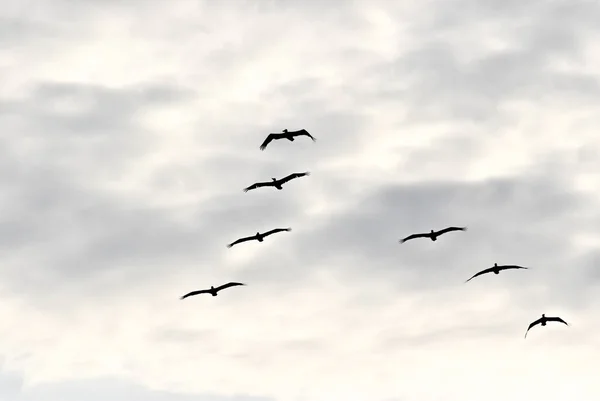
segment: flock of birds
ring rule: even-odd
[[[310,175],[309,171],[300,173],[293,173],[280,179],[272,178],[272,181],[260,182],[255,183],[242,190],[245,192],[263,187],[273,187],[278,190],[282,190],[282,185],[294,179]],[[296,131],[289,131],[285,129],[280,133],[270,133],[260,146],[260,150],[264,151],[268,145],[274,140],[286,139],[293,142],[297,136],[306,136],[315,141],[317,140],[304,129]],[[449,232],[460,231],[466,231],[468,227],[449,227],[436,231],[432,230],[428,233],[422,233],[412,234],[400,240],[400,243],[419,238],[428,238],[432,241],[437,241],[438,237]],[[263,233],[257,232],[256,235],[239,238],[226,246],[230,248],[237,244],[254,240],[262,243],[266,237],[279,232],[288,232],[293,229],[289,228],[276,228]],[[199,290],[190,292],[182,296],[181,299],[200,294],[210,294],[215,297],[219,291],[236,286],[244,286],[244,283],[234,282],[230,282],[217,287],[211,286],[210,289]],[[529,269],[526,267],[515,265],[499,265],[494,262],[494,266],[478,272],[464,282],[466,283],[481,275],[489,273],[499,274],[501,271],[513,269]],[[562,323],[568,326],[568,323],[559,317],[547,317],[544,313],[540,318],[534,321],[529,325],[525,334],[525,339],[530,329],[537,325],[546,326],[548,322],[557,322]]]

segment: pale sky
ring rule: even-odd
[[[600,3],[591,0],[255,1],[233,0],[214,1],[0,0],[0,401],[598,401],[600,394]],[[258,149],[268,132],[307,129],[317,140],[273,141],[263,153]],[[252,183],[304,171],[312,174],[288,183],[281,192],[268,187],[245,193],[241,190]],[[403,236],[451,226],[467,226],[469,231],[399,244]],[[226,249],[234,239],[279,227],[292,227],[293,231]],[[180,301],[183,293],[236,280],[248,285]],[[466,284],[465,279],[497,262],[532,267],[479,277]],[[524,331],[543,314],[563,317],[571,327],[554,323]]]

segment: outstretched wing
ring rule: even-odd
[[[255,236],[250,236],[252,237],[245,237],[238,239],[235,241],[227,245],[228,248],[230,248],[234,245],[240,243],[248,241],[255,239]]]
[[[253,184],[243,190],[244,192],[248,192],[250,190],[256,189],[256,188],[268,186],[272,186],[272,183],[270,182],[260,182]]]
[[[477,273],[467,280],[466,279],[465,283],[469,281],[478,276],[488,273],[492,272],[493,270],[492,268],[488,268],[488,269],[483,270]]]
[[[560,322],[568,326],[569,326],[568,323],[561,318],[559,317],[547,317],[547,321],[553,321]]]
[[[286,231],[290,231],[293,229],[289,228],[277,228],[272,230],[271,230],[264,233],[263,236],[265,236],[265,237],[278,232]]]
[[[301,129],[301,130],[290,132],[293,136],[306,136],[310,137],[313,141],[317,141],[316,140],[309,132],[304,129]]]
[[[467,227],[448,227],[437,232],[436,234],[439,235],[445,234],[445,233],[453,231],[466,231],[467,229]]]
[[[234,286],[242,286],[246,284],[235,282],[230,282],[228,283],[215,288],[216,291],[218,291]]]
[[[207,290],[196,290],[198,291],[193,291],[184,295],[180,298],[182,300],[188,297],[196,295],[205,293],[209,293],[209,291]]]
[[[428,238],[429,236],[429,234],[424,233],[420,233],[418,234],[413,234],[408,236],[404,238],[399,241],[401,243],[403,243],[409,240],[419,238]]]
[[[541,318],[533,322],[529,325],[527,330],[525,334],[525,338],[526,338],[528,331],[533,327],[538,324],[543,320]]]
[[[500,270],[513,269],[528,269],[528,267],[524,267],[516,265],[501,265],[503,266],[498,266],[499,271]]]
[[[273,140],[282,138],[284,134],[270,133],[266,138],[262,144],[261,143],[260,148],[261,150],[265,150],[265,149],[269,143]]]
[[[305,172],[301,173],[293,173],[279,180],[280,184],[286,183],[287,182],[295,178],[297,178],[310,175],[310,172]]]

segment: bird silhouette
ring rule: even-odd
[[[265,140],[260,146],[260,150],[265,150],[268,144],[273,140],[286,139],[290,141],[295,141],[294,137],[299,136],[307,136],[315,142],[316,140],[309,132],[303,129],[296,131],[289,131],[283,128],[282,133],[270,133]]]
[[[484,274],[489,273],[499,274],[499,272],[503,270],[514,269],[527,269],[529,268],[515,265],[497,265],[497,263],[494,263],[494,266],[490,268],[481,271],[477,273],[467,280],[466,279],[465,283],[473,279],[474,278]]]
[[[453,231],[466,231],[468,227],[450,227],[437,231],[431,230],[431,233],[424,233],[414,234],[410,235],[403,239],[398,242],[403,243],[409,240],[419,238],[429,238],[433,241],[436,241],[438,237],[446,233]]]
[[[311,172],[305,172],[301,173],[293,173],[285,177],[280,179],[272,178],[272,182],[258,182],[246,188],[244,188],[244,192],[248,192],[250,190],[256,189],[260,187],[265,187],[269,186],[274,187],[279,190],[282,190],[282,185],[293,179],[305,176],[309,176]]]
[[[182,300],[188,297],[205,293],[210,294],[214,297],[215,295],[216,297],[218,292],[224,289],[235,286],[243,286],[246,284],[235,282],[230,282],[228,283],[220,286],[215,288],[216,287],[211,286],[210,289],[201,290],[193,291],[189,293],[182,296],[181,298]]]
[[[290,228],[278,228],[271,230],[261,234],[261,233],[257,232],[254,236],[245,237],[238,239],[235,241],[227,245],[228,249],[235,245],[239,243],[245,242],[247,241],[256,240],[259,242],[263,242],[265,237],[278,232],[289,231],[293,230]]]
[[[525,339],[527,336],[528,332],[530,329],[538,324],[541,324],[541,326],[546,326],[547,322],[552,321],[563,323],[568,326],[569,326],[567,322],[565,322],[562,318],[558,317],[546,317],[543,313],[541,318],[531,323],[528,328],[525,334]]]

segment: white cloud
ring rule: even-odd
[[[238,401],[397,400],[596,400],[600,394],[593,367],[599,355],[593,317],[598,313],[597,235],[598,119],[593,105],[599,98],[596,48],[600,15],[593,2],[509,2],[469,1],[308,3],[295,1],[227,2],[77,2],[56,0],[3,7],[0,116],[1,209],[0,348],[6,370],[24,379],[25,386],[8,373],[0,381],[0,393],[17,400],[102,398],[120,400],[225,400]],[[447,225],[468,225],[469,232],[449,234],[438,241],[397,242],[404,235]],[[313,173],[279,191],[266,189],[242,193],[248,184],[301,171]],[[262,153],[258,148],[268,132],[306,127],[318,140],[275,141]],[[532,270],[485,276],[464,284],[466,278],[495,262],[528,264]],[[233,280],[249,284],[218,295],[179,300],[185,292]],[[226,249],[226,244],[242,236],[289,225],[294,231]],[[543,313],[563,316],[572,326],[535,327],[524,341],[526,325]]]

